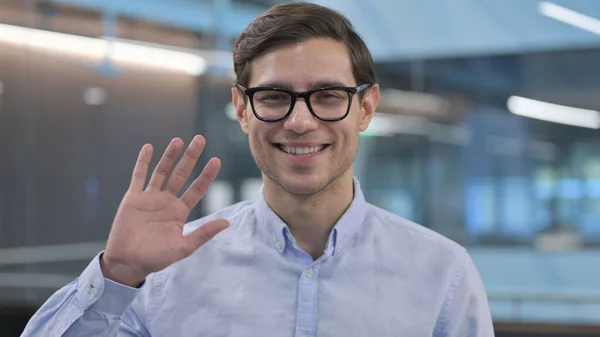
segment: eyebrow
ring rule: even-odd
[[[312,90],[317,89],[328,87],[348,87],[348,85],[340,80],[331,79],[329,80],[321,80],[313,82],[308,84],[308,90]],[[256,87],[261,87],[278,88],[290,90],[294,90],[292,85],[288,82],[272,81],[268,81],[263,83],[259,83]]]

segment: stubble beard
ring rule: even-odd
[[[317,182],[311,186],[294,186],[294,184],[286,182],[281,176],[275,167],[275,161],[273,157],[266,154],[261,155],[252,149],[251,145],[251,152],[256,164],[263,174],[265,176],[272,181],[282,189],[288,193],[295,196],[308,196],[315,195],[323,191],[350,169],[353,163],[356,152],[347,154],[342,156],[339,161],[335,159],[331,161],[335,166],[332,167],[326,172],[324,177],[318,177]],[[301,168],[297,171],[301,174]],[[339,163],[339,165],[335,165],[335,163]]]

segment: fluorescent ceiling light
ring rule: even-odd
[[[420,116],[399,115],[376,112],[367,129],[361,135],[366,137],[377,136],[381,137],[392,136],[398,134],[422,136],[427,138],[431,141],[456,145],[466,145],[471,136],[464,126],[458,125],[447,125],[431,122],[425,118]]]
[[[600,112],[593,110],[589,110],[559,105],[516,96],[511,96],[507,102],[508,109],[514,114],[522,116],[546,121],[574,126],[596,129],[600,129]]]
[[[366,136],[391,136],[397,134],[426,135],[427,133],[427,126],[428,121],[422,117],[412,116],[394,115],[380,112],[376,112],[367,129],[362,134]]]
[[[86,37],[22,27],[0,24],[0,41],[23,47],[35,48],[101,60],[106,58],[113,61],[157,68],[185,73],[196,76],[205,72],[207,66],[204,58],[193,53],[154,47],[119,41],[110,41],[106,39]]]
[[[554,19],[571,25],[590,32],[600,35],[600,20],[580,13],[564,7],[548,2],[541,2],[538,6],[539,13]]]
[[[446,112],[448,105],[447,101],[437,95],[426,93],[410,91],[405,91],[394,89],[384,89],[381,94],[380,107],[396,109],[417,113],[441,115]]]

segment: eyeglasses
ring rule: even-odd
[[[344,119],[349,113],[353,96],[371,86],[371,83],[366,83],[356,87],[329,87],[309,91],[297,92],[280,88],[262,87],[246,88],[239,84],[237,85],[249,98],[254,115],[260,120],[266,122],[278,122],[288,117],[292,112],[298,98],[304,98],[310,113],[319,120],[332,122]]]

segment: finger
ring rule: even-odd
[[[190,255],[199,248],[223,230],[229,227],[229,221],[225,219],[218,219],[206,223],[195,230],[186,236],[183,241],[183,252],[186,257]]]
[[[199,201],[204,197],[213,181],[215,180],[219,172],[221,165],[221,161],[217,158],[211,158],[201,173],[194,181],[184,193],[181,198],[181,200],[190,210],[194,208]]]
[[[139,155],[134,168],[130,185],[130,190],[143,190],[145,183],[148,169],[150,161],[152,156],[153,148],[151,144],[145,144],[140,151]]]
[[[204,149],[206,142],[203,136],[199,135],[195,136],[182,157],[174,169],[164,189],[174,195],[177,195],[187,180],[193,169],[200,155]]]
[[[157,165],[150,179],[147,189],[154,189],[158,190],[162,189],[162,187],[167,177],[170,173],[174,163],[177,158],[183,147],[183,141],[179,138],[174,138],[170,143],[164,153],[163,156]]]

